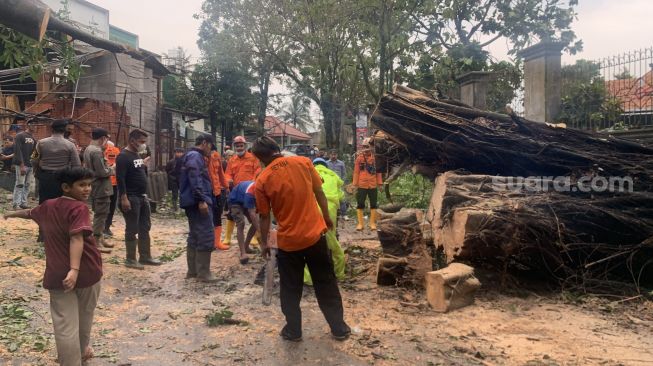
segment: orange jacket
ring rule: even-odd
[[[116,165],[115,164],[117,156],[120,154],[120,150],[118,147],[112,146],[114,147],[108,146],[107,146],[105,150],[104,155],[108,166]],[[110,178],[112,186],[116,186],[117,185],[117,181],[115,173],[114,174],[110,176]]]
[[[375,188],[383,184],[381,173],[376,171],[374,154],[368,154],[362,153],[357,156],[354,165],[353,184],[358,188],[366,189]]]
[[[246,152],[241,158],[237,155],[232,156],[228,163],[227,169],[225,173],[227,181],[233,181],[234,186],[244,181],[255,180],[256,176],[261,172],[261,166],[260,162],[253,154]]]
[[[222,159],[220,155],[217,151],[212,151],[210,157],[206,158],[210,178],[213,188],[213,193],[215,196],[219,196],[223,188],[228,188],[228,184],[225,178],[224,172],[222,166]]]

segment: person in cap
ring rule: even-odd
[[[259,160],[251,153],[247,151],[246,140],[243,136],[236,136],[233,141],[233,146],[236,154],[229,159],[227,168],[225,172],[225,177],[229,186],[228,189],[233,189],[235,186],[244,181],[253,181],[261,170],[261,165]],[[229,246],[231,241],[235,223],[229,209],[228,209],[226,230],[223,242],[223,246]]]
[[[383,186],[382,177],[381,173],[377,171],[373,152],[370,138],[366,138],[363,143],[363,149],[358,155],[354,164],[353,183],[357,190],[356,194],[357,204],[357,212],[358,224],[355,230],[362,231],[364,227],[364,213],[366,198],[369,198],[370,207],[369,226],[370,230],[376,230],[377,200],[378,195],[376,190],[381,190]]]
[[[107,130],[102,128],[94,128],[92,131],[92,140],[88,147],[84,150],[84,157],[83,159],[85,167],[93,173],[94,177],[90,198],[92,209],[94,213],[93,222],[93,233],[96,244],[102,253],[110,253],[113,245],[108,243],[104,236],[104,230],[106,225],[106,221],[110,211],[111,198],[114,193],[111,181],[111,177],[115,172],[114,167],[108,166],[105,159],[103,150],[109,140],[109,134]]]
[[[15,185],[13,193],[13,209],[15,210],[19,208],[24,209],[28,209],[27,201],[30,189],[29,186],[33,176],[33,171],[31,159],[36,143],[33,133],[33,126],[28,122],[23,129],[20,125],[15,125],[18,132],[15,137],[14,142],[14,154],[12,162],[16,175]]]
[[[280,295],[282,311],[286,319],[286,324],[282,329],[280,335],[284,340],[299,342],[302,338],[302,315],[300,305],[303,289],[303,271],[306,264],[311,275],[318,304],[330,327],[333,337],[338,340],[346,340],[352,331],[345,322],[342,300],[326,240],[325,233],[334,227],[328,211],[328,202],[322,187],[322,180],[310,160],[304,157],[283,157],[277,143],[271,138],[264,136],[257,139],[253,146],[253,153],[267,166],[255,180],[256,206],[260,216],[261,247],[263,255],[268,256],[271,250],[267,246],[271,223],[272,212],[277,222],[278,267],[280,278]]]
[[[195,146],[182,157],[181,170],[179,175],[180,191],[180,207],[185,210],[189,225],[189,232],[187,242],[187,263],[188,269],[186,278],[196,278],[203,282],[215,282],[219,280],[210,272],[211,255],[214,250],[215,236],[213,217],[213,206],[215,202],[212,183],[209,174],[207,160],[210,156],[214,138],[208,134],[201,134],[196,138]]]
[[[51,125],[52,135],[39,141],[36,145],[35,150],[33,154],[32,165],[36,170],[36,177],[39,182],[39,205],[47,200],[60,197],[63,193],[61,185],[56,183],[56,177],[59,171],[68,168],[80,167],[81,165],[78,153],[74,144],[64,138],[64,134],[69,121],[60,119],[53,121]]]

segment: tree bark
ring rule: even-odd
[[[42,39],[46,29],[61,32],[70,36],[74,39],[87,43],[95,47],[116,53],[124,53],[141,60],[148,58],[152,56],[138,50],[113,41],[97,37],[89,33],[79,29],[59,19],[51,13],[51,9],[39,0],[0,0],[0,23],[38,40]]]
[[[271,69],[267,63],[263,61],[263,63],[259,69],[259,94],[260,92],[257,119],[257,136],[263,136],[265,133],[265,121],[267,113],[267,109],[269,96],[269,86],[271,75]]]
[[[424,217],[421,210],[411,209],[404,209],[394,214],[379,211],[381,218],[378,224],[378,234],[383,253],[387,257],[379,260],[377,283],[381,285],[398,285],[404,287],[412,287],[423,288],[425,275],[433,268],[431,252],[427,242],[424,238],[421,224]]]
[[[404,88],[396,88],[394,93],[390,93],[383,97],[372,117],[373,123],[385,133],[392,142],[404,148],[412,164],[430,167],[432,175],[452,170],[464,169],[472,173],[494,175],[527,177],[532,176],[570,176],[575,178],[594,176],[632,178],[635,191],[653,191],[653,149],[632,142],[572,129],[552,127],[546,124],[529,121],[519,118],[471,109],[440,102],[423,93]],[[376,149],[377,155],[382,155],[387,152]]]
[[[501,270],[508,267],[535,272],[563,280],[582,276],[597,278],[612,275],[620,279],[631,279],[630,275],[644,269],[642,280],[653,281],[653,270],[646,271],[645,261],[653,255],[653,245],[644,246],[640,245],[653,235],[653,194],[641,192],[613,197],[593,197],[589,195],[566,195],[558,193],[539,193],[523,191],[515,191],[505,182],[509,178],[474,175],[460,175],[450,172],[442,175],[437,179],[429,209],[426,216],[431,225],[434,243],[444,254],[448,263],[460,261]],[[586,267],[600,260],[601,265]]]
[[[40,1],[34,0],[0,0],[0,22],[6,26],[26,35],[40,42],[42,40],[47,29],[51,13],[51,9],[46,5]]]

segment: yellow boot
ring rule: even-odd
[[[356,229],[358,231],[362,231],[364,226],[364,213],[363,209],[357,209],[358,226],[357,224]]]
[[[229,246],[231,241],[234,228],[235,224],[235,222],[231,220],[227,220],[227,225],[224,239],[222,242],[223,245]]]
[[[370,230],[374,231],[377,229],[376,222],[377,210],[375,209],[371,209],[370,211],[369,226]]]

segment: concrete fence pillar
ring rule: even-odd
[[[531,120],[541,122],[553,122],[560,110],[561,96],[561,55],[564,45],[560,43],[552,42],[542,42],[519,52],[519,56],[524,59],[524,108],[525,118]]]
[[[462,102],[478,109],[487,109],[487,99],[488,87],[491,73],[489,72],[474,71],[462,75],[455,80],[460,84],[461,100]]]

